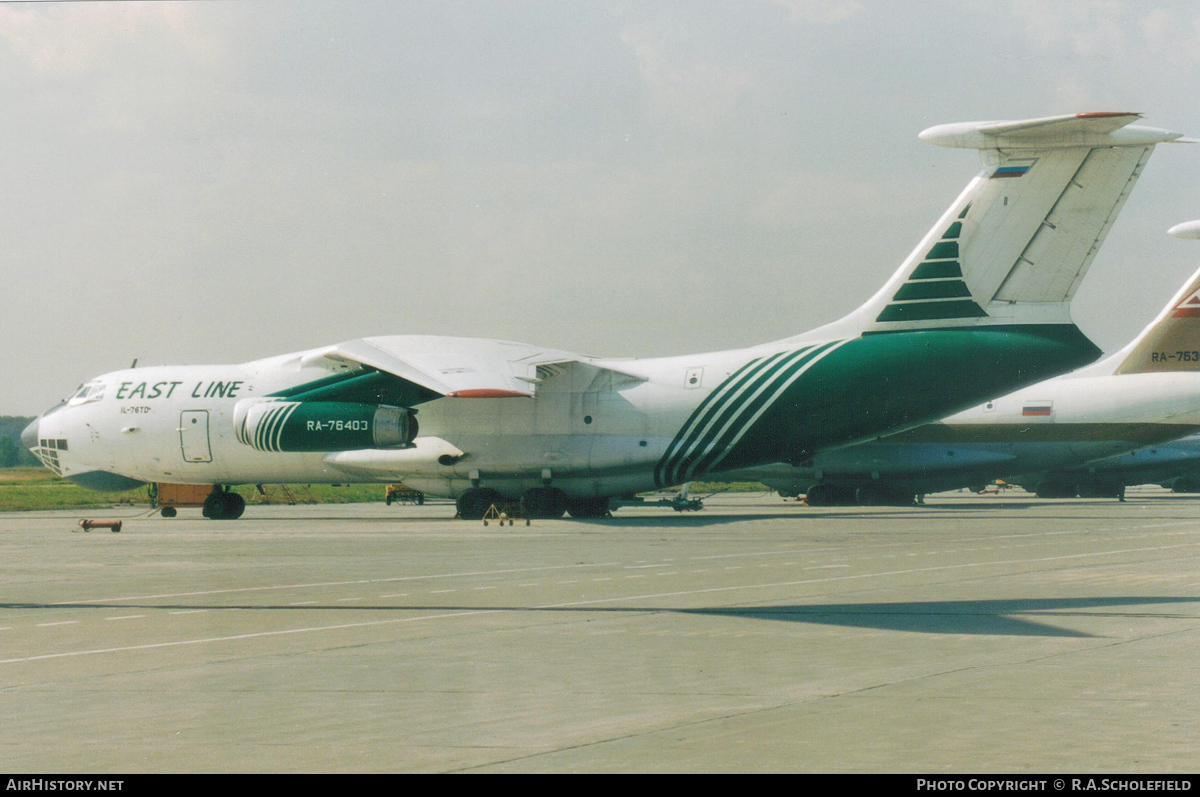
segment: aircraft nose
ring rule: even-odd
[[[24,428],[20,436],[21,443],[25,448],[30,449],[37,447],[38,443],[38,433],[40,418],[34,420]]]

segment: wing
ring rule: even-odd
[[[323,367],[332,375],[280,391],[272,395],[296,401],[342,401],[392,404],[410,407],[439,398],[500,398],[533,397],[544,381],[563,389],[584,389],[601,381],[606,387],[642,382],[645,378],[597,365],[589,358],[568,352],[506,341],[432,336],[387,336],[357,339],[308,352],[300,357],[301,367]]]

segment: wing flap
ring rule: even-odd
[[[536,378],[535,366],[519,361],[520,356],[528,356],[528,352],[497,341],[426,337],[418,335],[419,339],[391,338],[364,338],[339,344],[325,356],[354,362],[366,367],[386,372],[447,397],[482,398],[533,396],[530,381]]]

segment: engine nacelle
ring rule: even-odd
[[[234,424],[239,441],[259,451],[274,452],[323,452],[406,447],[417,435],[417,423],[410,410],[403,407],[345,402],[294,402],[253,399],[238,403],[234,411]]]

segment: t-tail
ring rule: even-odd
[[[984,166],[883,287],[860,308],[839,321],[786,340],[719,386],[683,428],[660,464],[657,477],[661,484],[680,483],[707,471],[723,471],[765,463],[802,461],[814,452],[929,422],[1024,386],[1085,366],[1101,354],[1071,320],[1070,302],[1156,145],[1181,139],[1180,134],[1131,124],[1138,113],[1088,113],[1021,121],[963,123],[930,128],[919,135],[931,144],[979,149]]]
[[[1102,112],[1003,122],[984,122],[941,125],[922,131],[920,139],[940,146],[979,149],[984,166],[881,290],[856,312],[825,329],[871,333],[972,326],[1055,325],[1074,327],[1069,310],[1070,302],[1156,145],[1181,139],[1181,134],[1132,124],[1141,114]]]
[[[1197,271],[1151,323],[1129,344],[1110,358],[1116,366],[1112,373],[1116,375],[1161,372],[1200,372],[1200,271]],[[1196,239],[1200,237],[1200,220],[1173,226],[1168,232],[1176,237]]]

